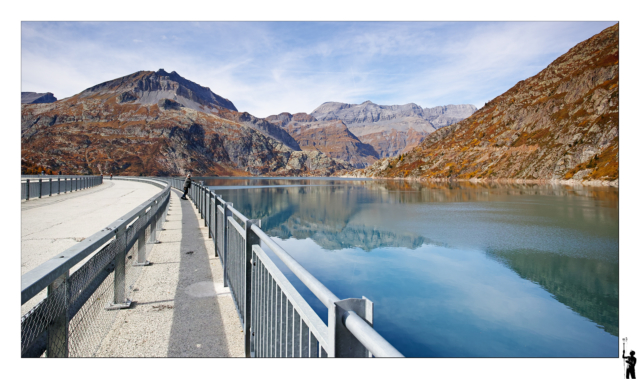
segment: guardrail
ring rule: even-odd
[[[21,200],[29,200],[35,198],[42,198],[42,196],[50,196],[63,193],[76,191],[88,188],[102,184],[103,180],[102,176],[49,176],[23,175],[21,178]]]
[[[119,177],[114,180],[130,180],[148,183],[161,187],[162,191],[113,223],[22,276],[21,300],[23,304],[46,289],[48,295],[21,318],[21,357],[66,357],[94,355],[112,324],[116,313],[111,310],[129,307],[131,303],[129,299],[134,284],[143,266],[150,264],[146,259],[146,245],[156,243],[156,231],[160,229],[166,217],[170,196],[170,185],[153,180],[126,178]]]
[[[373,303],[364,297],[360,299],[339,299],[274,241],[260,229],[260,220],[250,220],[234,208],[232,203],[225,201],[208,188],[193,181],[189,195],[208,228],[208,236],[214,240],[216,256],[220,257],[223,268],[224,286],[229,288],[243,327],[245,355],[249,357],[402,357],[404,356],[373,329]],[[324,323],[263,250],[261,244],[268,247],[318,298],[328,309],[328,326]],[[184,179],[170,178],[172,187],[182,189]]]

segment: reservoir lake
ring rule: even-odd
[[[406,357],[618,357],[619,244],[618,189],[603,187],[574,187],[558,185],[535,185],[460,183],[425,183],[410,181],[310,178],[207,178],[204,183],[249,218],[262,220],[262,229],[339,298],[369,298],[374,304],[374,328]],[[327,308],[263,245],[265,250],[322,319],[327,323]]]

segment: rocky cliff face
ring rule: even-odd
[[[140,71],[130,75],[96,85],[76,95],[81,99],[87,98],[92,99],[111,97],[115,95],[117,103],[129,103],[145,105],[152,105],[164,98],[173,100],[188,108],[205,113],[217,113],[220,108],[237,111],[232,102],[214,93],[207,87],[201,86],[182,77],[174,71],[169,73],[160,68],[157,72],[149,71]]]
[[[270,122],[281,127],[291,136],[295,139],[303,151],[319,151],[333,158],[348,162],[356,168],[363,168],[376,161],[379,157],[374,148],[370,145],[361,142],[348,128],[342,121],[318,121],[312,116],[305,113],[292,114],[285,112],[280,114],[267,117]]]
[[[349,127],[350,131],[360,139],[363,143],[371,145],[380,157],[393,157],[418,145],[426,136],[439,128],[459,121],[471,115],[477,109],[472,105],[451,105],[432,108],[422,108],[414,103],[388,106],[375,104],[370,101],[366,101],[361,104],[348,104],[336,102],[327,102],[315,109],[310,115],[320,121],[342,120]]]
[[[418,146],[400,157],[383,159],[363,171],[353,172],[355,176],[408,177],[439,179],[464,179],[483,180],[506,179],[541,180],[598,180],[618,185],[618,108],[619,104],[618,75],[618,24],[577,45],[538,74],[518,83],[508,91],[487,103],[484,107],[465,120],[432,133]]]
[[[185,79],[174,73],[168,74],[161,70],[155,73],[143,71],[93,87],[69,98],[49,104],[26,104],[22,106],[22,160],[27,165],[35,165],[66,173],[112,173],[124,175],[182,175],[188,172],[198,175],[303,175],[326,176],[352,167],[347,162],[338,161],[318,152],[296,151],[287,145],[298,145],[292,138],[287,144],[269,134],[269,123],[245,113],[237,113],[231,102],[214,94],[209,90]],[[283,140],[290,136],[278,128]]]
[[[21,104],[26,104],[51,103],[57,101],[57,99],[53,94],[49,92],[45,93],[25,92],[21,92]]]

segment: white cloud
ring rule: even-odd
[[[64,23],[58,24],[22,23],[22,82],[24,91],[51,91],[59,98],[70,96],[96,84],[142,70],[164,69],[174,71],[232,101],[238,109],[262,117],[282,112],[310,112],[325,101],[360,102],[369,100],[382,104],[402,104],[413,102],[423,106],[468,103],[478,106],[507,90],[518,81],[534,74],[578,42],[604,29],[606,24],[582,23],[319,23],[223,23],[128,23],[104,24]],[[133,35],[139,36],[132,41],[125,37]]]

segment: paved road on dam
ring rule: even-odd
[[[95,355],[106,357],[244,357],[243,332],[229,289],[224,287],[221,263],[215,255],[213,240],[207,236],[208,231],[191,201],[180,200],[181,192],[173,189],[167,218],[157,236],[159,244],[148,244],[146,257],[152,264],[144,267],[134,286],[131,308],[120,310],[113,314],[114,321]],[[160,188],[146,183],[105,179],[103,184],[86,190],[21,202],[21,248],[21,272],[25,273],[107,226],[159,192]],[[22,306],[23,315],[46,296],[46,289]],[[78,263],[71,272],[78,268]]]
[[[21,276],[53,257],[102,229],[156,194],[162,190],[158,187],[146,183],[105,179],[102,185],[76,192],[29,200],[21,202]],[[22,315],[30,309],[46,295],[44,290],[38,295],[22,306]]]
[[[155,244],[147,257],[153,263],[145,268],[135,286],[132,300],[134,305],[131,309],[119,311],[113,327],[103,342],[96,356],[101,357],[244,357],[243,331],[229,289],[223,286],[223,275],[220,259],[215,256],[213,240],[207,236],[208,231],[191,201],[179,200],[181,193],[173,189],[171,196],[171,202],[166,220],[158,237],[160,244]]]

